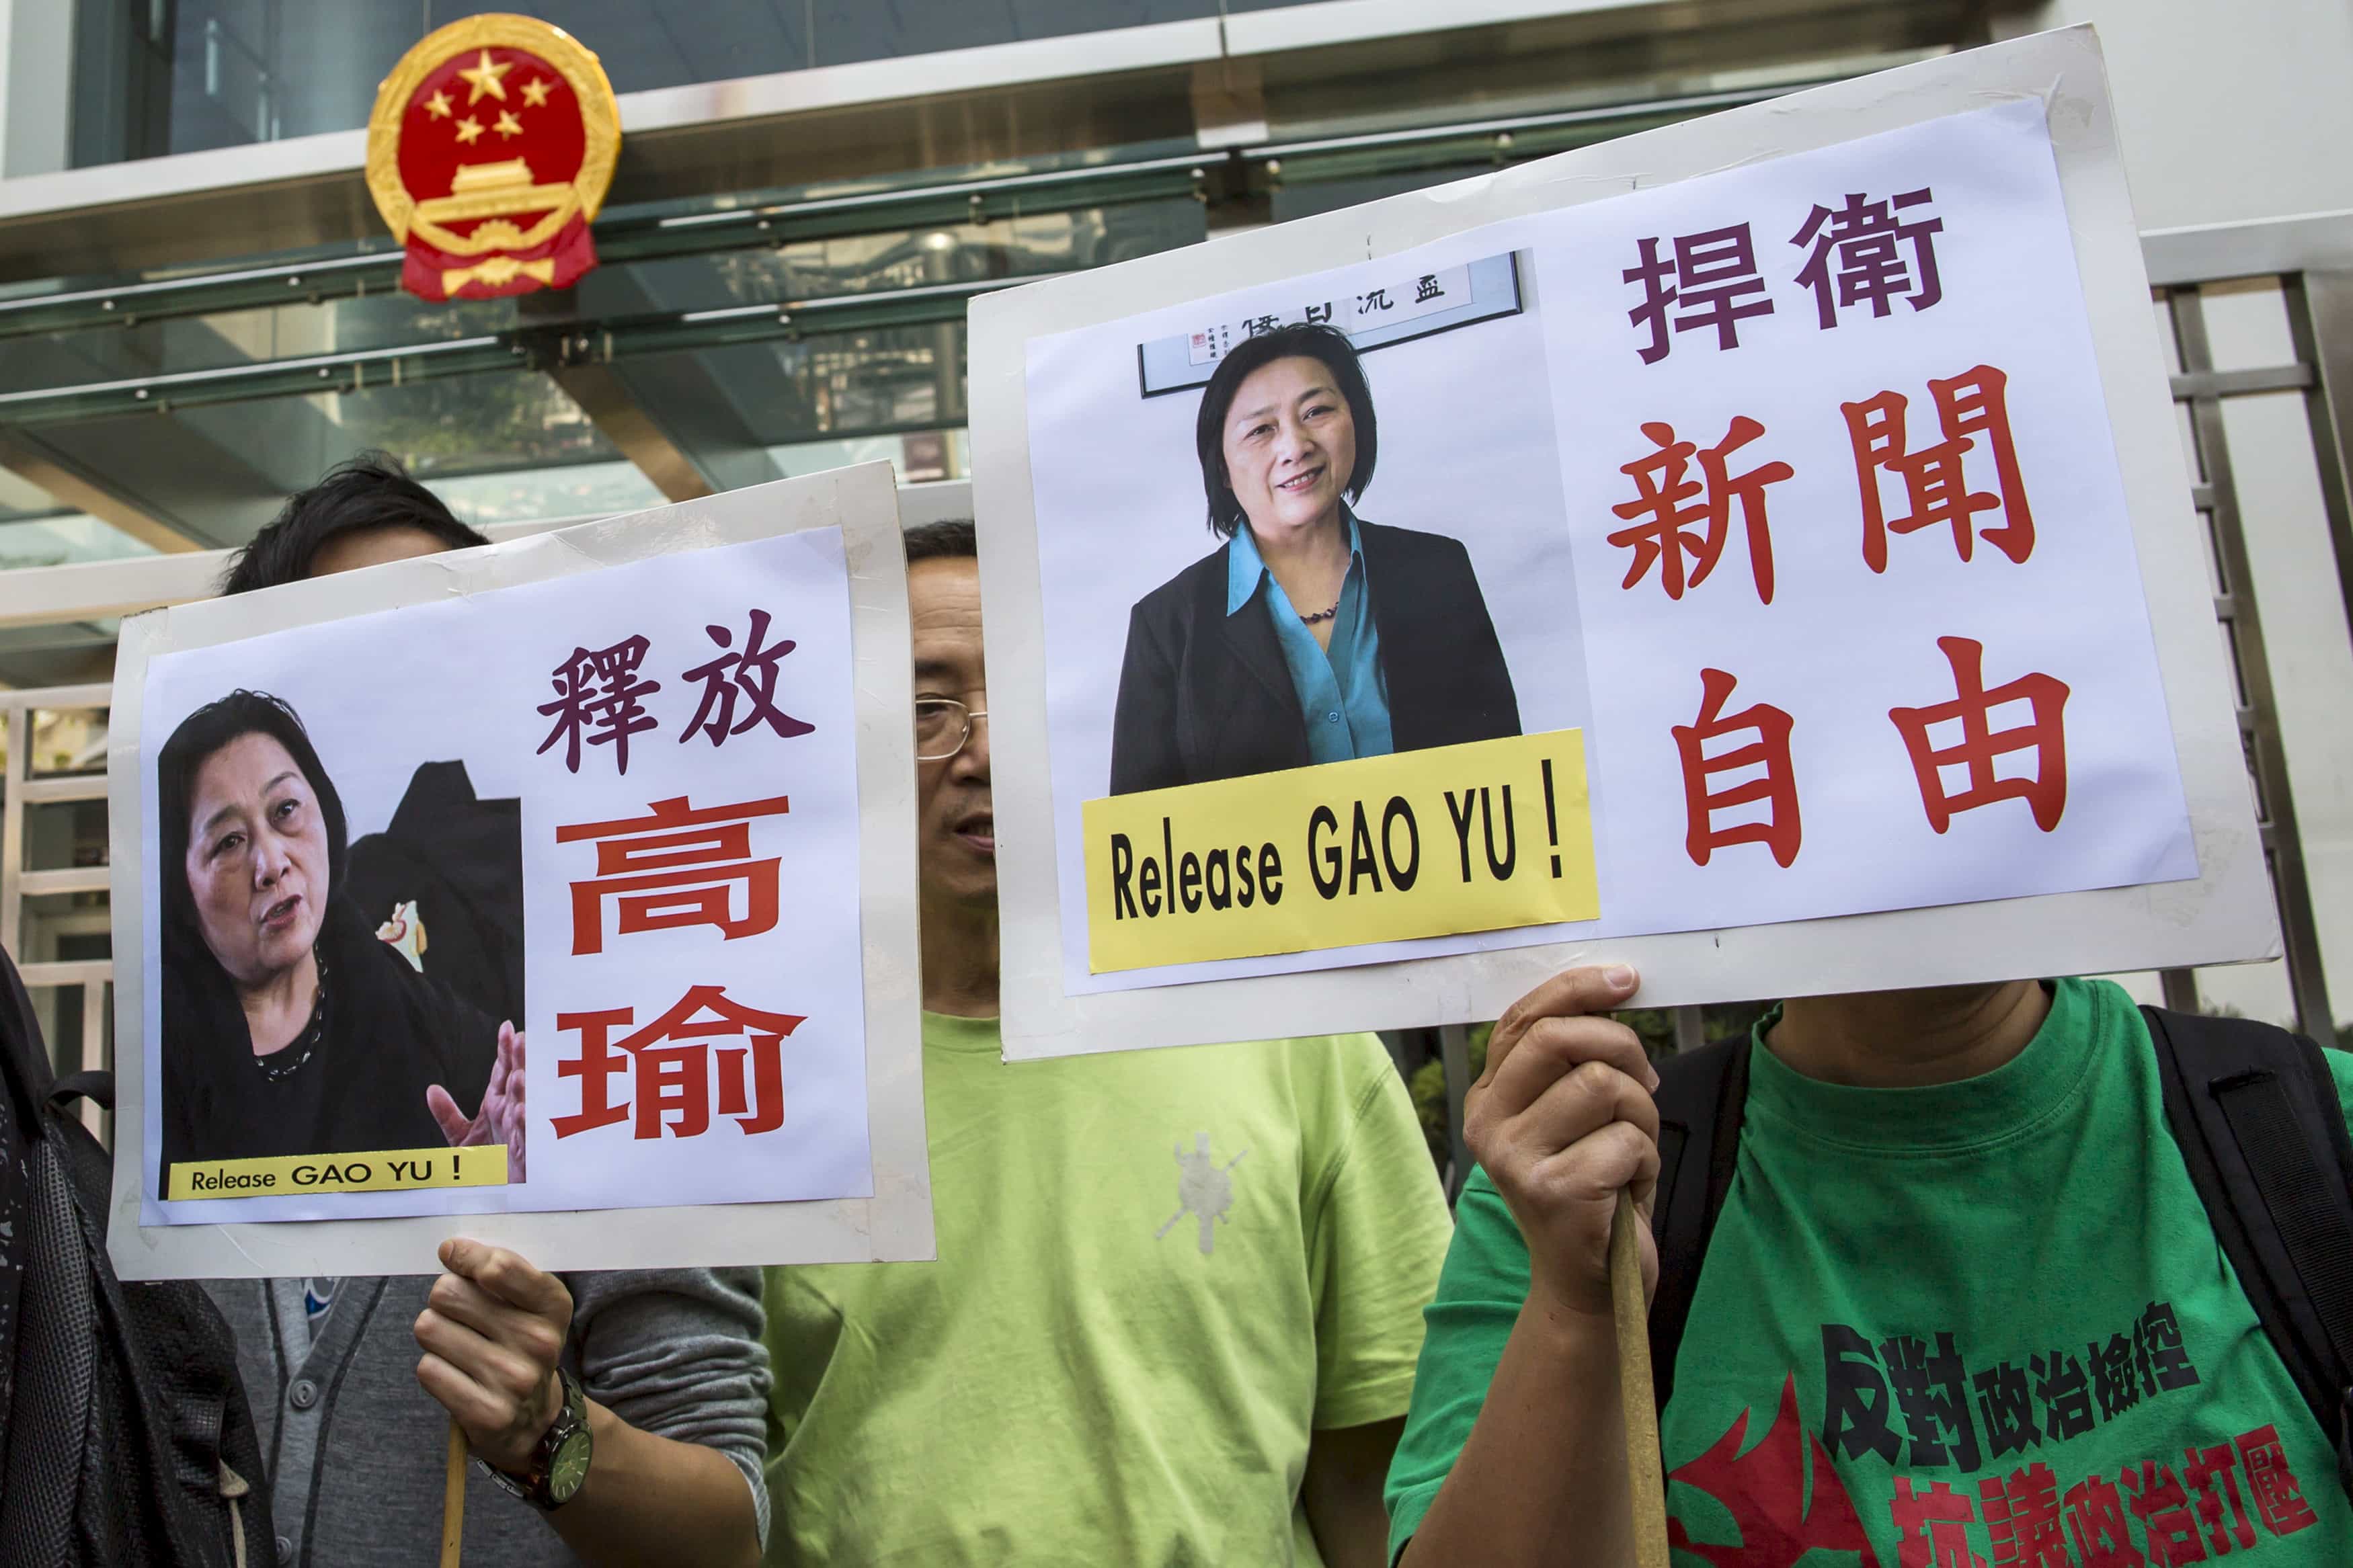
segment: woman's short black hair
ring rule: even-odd
[[[1372,479],[1377,449],[1377,425],[1369,387],[1356,352],[1345,331],[1324,323],[1293,323],[1249,339],[1224,355],[1205,388],[1197,418],[1197,445],[1208,505],[1208,525],[1219,538],[1230,538],[1245,516],[1232,489],[1223,454],[1223,431],[1235,395],[1243,380],[1265,365],[1285,358],[1306,357],[1318,361],[1331,373],[1336,389],[1349,405],[1356,438],[1356,463],[1343,488],[1351,503],[1357,500]]]
[[[235,595],[298,581],[307,576],[317,553],[328,542],[343,534],[391,527],[417,528],[454,550],[490,543],[484,535],[458,520],[438,496],[408,476],[397,460],[381,452],[364,453],[334,468],[315,485],[290,497],[277,517],[235,555],[221,585],[223,595]]]
[[[345,816],[342,802],[296,712],[282,700],[266,693],[239,689],[195,710],[177,726],[160,752],[157,765],[160,821],[158,872],[164,900],[163,931],[166,963],[209,960],[186,873],[195,785],[205,763],[240,737],[257,732],[278,740],[295,762],[319,801],[329,848],[329,884],[321,900],[322,910],[330,908],[344,883],[347,850]]]

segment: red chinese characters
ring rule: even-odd
[[[2013,563],[2023,564],[2033,552],[2035,526],[2010,426],[2007,373],[1982,363],[1957,375],[1927,382],[1942,439],[1912,447],[1908,398],[1892,390],[1840,405],[1855,462],[1863,560],[1873,574],[1884,574],[1889,564],[1889,536],[1948,529],[1960,563],[1971,562],[1980,538]],[[1792,465],[1776,458],[1735,474],[1731,457],[1767,434],[1764,424],[1746,415],[1731,417],[1723,439],[1710,447],[1679,437],[1672,423],[1651,420],[1639,426],[1651,449],[1619,466],[1635,486],[1632,499],[1612,504],[1612,513],[1628,525],[1606,535],[1609,545],[1634,552],[1621,586],[1630,590],[1657,570],[1662,590],[1673,601],[1709,577],[1724,552],[1736,509],[1744,523],[1759,603],[1773,603],[1776,575],[1766,489],[1797,477]],[[1982,447],[1995,489],[1972,489],[1967,458]],[[1902,515],[1890,515],[1889,487],[1901,493]]]
[[[580,1035],[581,1055],[557,1063],[557,1076],[581,1079],[581,1110],[551,1120],[558,1139],[628,1121],[637,1140],[699,1136],[711,1129],[713,1114],[733,1119],[746,1135],[773,1131],[782,1126],[785,1113],[781,1044],[805,1020],[802,1016],[770,1013],[733,1001],[720,985],[694,985],[663,1016],[616,1040],[612,1034],[634,1024],[634,1008],[559,1014],[558,1030]],[[630,1079],[630,1101],[616,1100],[617,1079]],[[741,1038],[741,1045],[713,1044]]]
[[[1681,760],[1687,813],[1686,851],[1696,865],[1706,867],[1715,849],[1745,843],[1764,843],[1782,868],[1791,866],[1801,847],[1802,832],[1790,747],[1791,716],[1783,710],[1760,703],[1727,716],[1722,710],[1736,686],[1736,677],[1721,669],[1702,670],[1703,696],[1699,716],[1693,725],[1674,727],[1672,732]],[[1767,817],[1721,827],[1714,826],[1714,813],[1730,811],[1764,802]],[[1710,781],[1732,774],[1721,786]]]
[[[2093,1475],[2067,1489],[2063,1501],[2068,1528],[2080,1563],[2090,1568],[2139,1568],[2145,1559],[2131,1540],[2122,1497],[2116,1487],[2099,1475]]]
[[[1956,678],[1957,698],[1921,708],[1895,708],[1888,714],[1904,739],[1932,829],[1943,835],[1956,814],[2009,799],[2026,800],[2036,826],[2046,834],[2056,829],[2066,805],[2067,777],[2063,713],[2071,689],[2048,674],[2031,673],[1989,691],[1981,679],[1983,645],[1969,638],[1949,637],[1937,639]],[[1993,712],[2004,704],[2022,701],[2028,708],[2027,722],[1993,730]],[[2031,775],[2006,759],[2033,752]]]
[[[2126,1466],[2118,1477],[2129,1496],[2129,1511],[2142,1528],[2146,1554],[2152,1568],[2172,1568],[2206,1560],[2207,1553],[2192,1515],[2189,1495],[2170,1467],[2158,1461],[2144,1460],[2137,1467]]]
[[[2237,1436],[2236,1445],[2260,1520],[2274,1536],[2284,1536],[2303,1530],[2316,1522],[2316,1516],[2291,1468],[2275,1426],[2268,1424]]]
[[[1634,524],[1608,535],[1608,543],[1635,552],[1622,587],[1632,589],[1657,564],[1662,587],[1672,601],[1708,578],[1724,552],[1733,507],[1737,504],[1745,524],[1754,583],[1761,604],[1773,602],[1774,569],[1764,487],[1794,477],[1788,463],[1771,460],[1736,477],[1729,472],[1729,455],[1765,434],[1763,425],[1744,416],[1732,419],[1724,440],[1707,449],[1678,437],[1671,424],[1647,421],[1641,428],[1658,449],[1620,468],[1637,484],[1637,499],[1613,506],[1615,515]],[[1701,476],[1690,478],[1687,468],[1696,456]]]
[[[1953,377],[1927,383],[1944,439],[1914,450],[1907,446],[1907,398],[1893,390],[1841,405],[1852,440],[1863,508],[1863,558],[1874,573],[1887,570],[1889,533],[1907,534],[1939,526],[1950,528],[1959,560],[1969,562],[1978,535],[2015,563],[2024,563],[2034,547],[2034,526],[2016,454],[2007,407],[2007,374],[1990,366],[1979,365]],[[1994,492],[1970,490],[1962,460],[1982,437],[1989,450],[1998,485]],[[1882,470],[1899,478],[1910,511],[1901,518],[1889,519],[1879,482]],[[2001,525],[1979,529],[1978,513],[1998,511]]]
[[[2251,1524],[2237,1479],[2237,1463],[2243,1458],[2251,1489],[2267,1474],[2277,1507],[2263,1514],[2273,1539],[2286,1539],[2319,1522],[2285,1461],[2274,1425],[2268,1424],[2202,1449],[2191,1446],[2179,1472],[2160,1458],[2125,1462],[2114,1476],[2092,1473],[2063,1490],[2050,1464],[2040,1461],[1976,1479],[1974,1511],[1967,1486],[1898,1474],[1894,1480],[1887,1519],[1897,1535],[1897,1564],[1926,1568],[2174,1568],[2260,1550],[2267,1542]]]
[[[1899,1568],[1987,1568],[1986,1560],[1971,1550],[1968,1526],[1975,1521],[1975,1510],[1968,1497],[1939,1480],[1915,1490],[1909,1477],[1896,1477],[1891,1517],[1900,1531]]]
[[[2185,1448],[2181,1479],[2194,1498],[2195,1513],[2206,1531],[2211,1556],[2254,1546],[2256,1539],[2237,1479],[2235,1448],[2227,1442],[2202,1447]]]
[[[2034,549],[2034,524],[2011,431],[2006,372],[1982,364],[1927,384],[1942,438],[1915,447],[1907,426],[1908,399],[1893,390],[1841,405],[1856,463],[1863,563],[1876,575],[1888,569],[1891,536],[1948,529],[1959,563],[1969,563],[1981,538],[2012,563],[2024,564]],[[1739,517],[1759,605],[1773,605],[1778,583],[1767,490],[1798,476],[1791,463],[1771,458],[1735,472],[1735,456],[1768,434],[1758,419],[1733,416],[1720,442],[1704,447],[1662,420],[1640,424],[1650,449],[1619,466],[1635,493],[1610,507],[1620,526],[1603,535],[1609,546],[1630,552],[1620,588],[1630,593],[1651,579],[1676,603],[1717,571]],[[2040,830],[2053,832],[2065,809],[2067,781],[2063,711],[2071,688],[2050,673],[2032,672],[1989,690],[1982,685],[1980,644],[1955,637],[1941,641],[1956,679],[1953,698],[1887,710],[1912,764],[1930,826],[1943,835],[1957,814],[2007,799],[2025,800]],[[1763,843],[1787,869],[1803,843],[1786,710],[1762,703],[1726,715],[1734,676],[1707,668],[1697,720],[1671,727],[1682,764],[1687,813],[1686,852],[1697,866],[1727,845]],[[1930,239],[1936,223],[1896,224],[1892,212],[1927,198],[1925,191],[1874,204],[1856,196],[1839,213],[1820,208],[1799,238],[1820,244],[1814,258],[1824,279],[1852,278],[1852,303],[1905,297],[1924,310],[1940,298]],[[1628,278],[1657,282],[1682,270],[1654,256]],[[1995,488],[1973,490],[1966,459],[1977,453]],[[1889,489],[1907,510],[1891,516]]]
[[[2008,1477],[1989,1476],[1978,1482],[1983,1517],[1989,1529],[1993,1568],[2073,1568],[2062,1529],[2057,1479],[2050,1466],[2038,1461],[2012,1471]]]
[[[772,931],[777,921],[779,858],[753,858],[749,826],[754,818],[785,814],[790,806],[786,796],[695,810],[682,795],[652,803],[644,817],[559,826],[557,842],[596,841],[596,877],[572,883],[575,954],[602,952],[605,941],[604,906],[609,900],[617,910],[615,935],[709,923],[730,941]],[[733,889],[744,889],[744,912],[734,910]]]
[[[1888,710],[1913,767],[1929,826],[1942,835],[1958,814],[2005,800],[2023,800],[2038,829],[2054,831],[2066,809],[2067,773],[2063,714],[2071,689],[2048,673],[2031,672],[1989,690],[1982,679],[1983,646],[1971,639],[1948,636],[1937,641],[1953,672],[1957,696],[1918,708],[1900,707]],[[1695,865],[1706,867],[1716,850],[1739,844],[1764,844],[1785,870],[1795,861],[1802,844],[1802,825],[1791,746],[1793,717],[1781,708],[1760,702],[1727,714],[1736,678],[1720,668],[1703,668],[1701,706],[1694,723],[1671,727],[1681,767],[1686,810],[1686,853]],[[2118,1335],[2119,1352],[2129,1368],[2134,1347]]]
[[[2074,1443],[2101,1426],[2136,1418],[2145,1405],[2201,1386],[2171,1300],[2148,1302],[2128,1333],[2107,1335],[2120,1359],[2090,1337],[2085,1355],[2096,1363],[2116,1362],[2116,1386],[2101,1392],[2095,1413],[2075,1356],[2008,1353],[1997,1361],[1966,1358],[1957,1333],[1942,1328],[1887,1334],[1874,1348],[1871,1336],[1847,1322],[1821,1324],[1821,1468],[1895,1465],[1885,1517],[1896,1543],[1893,1564],[1978,1568],[2159,1568],[2202,1562],[2262,1545],[2244,1498],[2267,1484],[2274,1500],[2263,1522],[2280,1537],[2308,1528],[2317,1518],[2291,1471],[2276,1427],[2269,1424],[2182,1452],[2178,1468],[2168,1454],[2105,1458],[2103,1471],[2085,1475],[2072,1467],[2085,1452]],[[1742,1547],[1715,1560],[1752,1562],[1760,1535],[1743,1527]],[[1770,1562],[1794,1563],[1805,1543],[1784,1534]],[[1983,1467],[1984,1457],[2035,1448],[2042,1454],[2011,1465]],[[2136,1353],[2135,1342],[2152,1342],[2171,1352],[2168,1363]],[[2174,1405],[2174,1425],[2201,1420],[2198,1407]],[[1974,1424],[1963,1389],[1975,1389],[1982,1430]],[[2164,1422],[2138,1429],[2148,1436],[2170,1429]]]
[[[694,984],[673,1006],[640,1028],[632,1006],[559,1013],[558,1029],[579,1037],[578,1055],[556,1062],[557,1078],[579,1079],[579,1110],[551,1119],[558,1139],[627,1122],[638,1140],[698,1137],[712,1129],[714,1116],[732,1119],[747,1136],[781,1129],[785,1116],[782,1041],[805,1021],[802,1016],[766,1011],[729,997],[723,984]],[[697,809],[681,795],[650,803],[644,816],[558,826],[556,842],[596,844],[596,875],[571,884],[575,956],[602,953],[607,939],[709,926],[725,942],[772,931],[779,920],[779,857],[754,858],[750,837],[754,822],[787,814],[787,796]]]

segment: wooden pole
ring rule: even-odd
[[[1670,1568],[1664,1503],[1664,1479],[1648,1337],[1647,1309],[1641,1262],[1640,1222],[1630,1193],[1620,1190],[1610,1242],[1609,1268],[1626,1443],[1636,1568]]]
[[[454,1416],[450,1419],[445,1478],[444,1518],[439,1568],[459,1568],[466,1499],[465,1490],[468,1443],[464,1432]]]

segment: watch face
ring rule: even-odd
[[[588,1472],[591,1452],[591,1436],[585,1427],[570,1434],[559,1444],[550,1464],[545,1489],[552,1503],[561,1505],[569,1501],[577,1494]]]

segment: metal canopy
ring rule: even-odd
[[[945,181],[851,196],[775,201],[736,210],[677,216],[625,216],[598,223],[599,256],[609,264],[779,249],[798,241],[967,225],[1187,197],[1210,206],[1314,179],[1496,165],[1537,157],[1614,133],[1753,102],[1816,84],[1805,81],[1526,116],[1176,156],[1149,156],[1066,171]],[[766,341],[959,321],[972,294],[1028,280],[1018,276],[935,283],[828,297],[669,311],[643,310],[657,293],[607,268],[585,279],[575,300],[548,295],[536,321],[493,334],[0,393],[0,425],[23,426],[259,398],[345,391],[495,370],[537,370],[593,385],[582,373],[646,356],[711,351]],[[393,288],[401,261],[395,252],[319,263],[299,260],[153,282],[0,301],[0,337],[116,326],[284,302],[291,292],[311,304]]]
[[[1209,198],[1208,173],[1225,174],[1226,160],[1188,153],[1011,175],[981,175],[847,195],[784,198],[732,209],[667,216],[644,209],[607,213],[593,228],[599,259],[607,264],[776,247],[800,241],[943,225],[976,225],[1029,215],[1197,195]],[[0,337],[90,329],[225,311],[393,293],[398,287],[403,254],[389,239],[369,238],[356,254],[314,254],[152,280],[100,283],[0,299]]]

